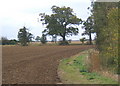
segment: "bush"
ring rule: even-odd
[[[68,41],[70,44],[72,40],[70,39]]]
[[[8,45],[10,41],[5,37],[1,37],[1,40],[0,41],[2,45]]]
[[[46,35],[43,34],[41,38],[40,39],[41,43],[44,44],[47,42]]]
[[[59,45],[69,45],[68,41],[59,41]]]
[[[15,40],[10,40],[9,43],[11,45],[15,45],[19,42],[18,41],[14,39]]]
[[[82,43],[83,45],[86,40],[85,37],[83,38],[80,39],[80,40]]]
[[[3,45],[14,45],[18,43],[18,41],[14,39],[13,40],[9,40],[5,37],[2,37],[0,41],[0,44]]]

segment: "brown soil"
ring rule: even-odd
[[[90,48],[94,46],[79,46],[75,45],[73,46],[31,46],[23,47],[19,46],[3,47],[2,66],[2,83],[5,84],[53,84],[60,83],[60,79],[58,77],[57,72],[57,68],[60,60],[64,58],[67,58],[78,53],[82,51]]]

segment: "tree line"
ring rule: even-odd
[[[63,6],[64,7],[59,7],[54,5],[54,6],[51,7],[52,12],[54,13],[50,15],[48,15],[44,13],[40,13],[39,15],[41,18],[40,20],[45,27],[46,25],[46,30],[45,28],[43,32],[42,33],[42,37],[37,36],[35,39],[37,41],[41,41],[44,45],[47,41],[46,42],[46,37],[47,35],[52,36],[52,41],[56,41],[57,37],[58,36],[62,37],[62,41],[60,41],[60,45],[67,45],[68,43],[67,39],[66,41],[66,36],[68,36],[77,35],[79,32],[78,25],[83,24],[83,29],[85,29],[85,33],[84,31],[83,35],[88,35],[89,37],[89,42],[90,40],[89,44],[92,44],[92,40],[91,35],[92,31],[91,30],[93,29],[91,25],[92,25],[91,19],[90,17],[85,21],[84,21],[80,18],[77,17],[74,12],[72,8]],[[18,39],[22,46],[26,46],[28,45],[31,40],[32,42],[33,36],[29,31],[28,33],[28,29],[25,27],[24,27],[20,29],[18,33]],[[83,41],[85,41],[84,39]]]
[[[92,43],[92,39],[91,34],[94,33],[93,30],[93,21],[91,16],[89,17],[88,18],[86,21],[84,21],[80,18],[77,17],[74,12],[72,8],[63,6],[64,7],[59,7],[54,5],[51,9],[52,9],[53,14],[49,15],[48,15],[44,13],[40,13],[39,16],[41,17],[40,21],[42,21],[42,24],[46,26],[46,30],[45,28],[44,31],[42,33],[46,35],[49,35],[53,37],[61,36],[62,37],[62,41],[60,43],[61,45],[65,45],[69,43],[68,42],[66,39],[66,35],[67,36],[77,35],[79,32],[79,28],[77,26],[81,24],[83,24],[83,27],[82,28],[86,31],[81,35],[88,35],[89,37],[89,43],[87,43],[91,45]],[[81,42],[84,43],[82,42],[86,40],[85,39],[86,38],[82,38],[83,40],[81,41],[81,39],[80,39]]]
[[[120,73],[119,59],[119,55],[117,54],[119,54],[118,50],[119,42],[118,40],[119,36],[118,37],[119,33],[118,31],[119,29],[119,22],[120,24],[119,17],[119,9],[120,3],[118,2],[94,2],[96,3],[92,3],[93,10],[92,8],[91,12],[92,10],[92,14],[94,22],[94,31],[96,34],[96,41],[97,49],[98,49],[100,54],[99,55],[101,64],[103,69],[107,69],[106,68],[111,70],[116,73]]]
[[[19,42],[15,39],[8,40],[7,37],[1,37],[0,44],[1,45],[15,45]]]

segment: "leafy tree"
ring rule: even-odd
[[[42,34],[42,37],[40,39],[41,43],[44,44],[47,42],[46,35]]]
[[[8,41],[7,37],[1,37],[1,40],[0,41],[2,45],[9,45],[9,39]]]
[[[107,39],[105,38],[104,38],[101,34],[105,27],[108,26],[108,17],[107,16],[110,9],[115,8],[119,5],[118,4],[117,2],[96,2],[92,5],[93,7],[93,13],[92,11],[94,18],[94,29],[97,37],[96,38],[96,42],[97,46],[100,51],[102,50],[102,46],[100,45],[104,45],[103,40]]]
[[[20,42],[22,46],[27,46],[30,41],[32,41],[33,35],[32,34],[28,32],[26,27],[24,27],[20,29],[18,33],[18,37],[19,41]]]
[[[18,43],[18,41],[14,39],[8,40],[7,37],[1,37],[0,42],[0,44],[5,45],[14,45]]]
[[[114,8],[110,9],[112,10],[109,10],[108,14],[107,18],[108,16],[108,26],[104,27],[104,28],[100,34],[105,39],[102,40],[104,44],[105,45],[101,45],[101,49],[102,49],[101,53],[101,57],[105,57],[103,63],[104,61],[103,65],[105,65],[107,67],[111,67],[111,65],[114,65],[118,63],[117,60],[118,62],[118,25],[119,27],[118,22],[118,9]]]
[[[39,36],[38,36],[34,39],[38,42],[41,40]]]
[[[117,68],[118,66],[118,36],[119,38],[118,33],[118,28],[119,24],[117,23],[119,23],[118,19],[119,21],[118,4],[117,2],[97,2],[93,4],[93,8],[94,24],[94,28],[97,36],[96,41],[98,49],[100,53],[100,60],[103,68],[109,68],[107,67],[111,68],[111,66],[113,70]]]
[[[28,43],[33,41],[31,40],[34,39],[33,34],[32,34],[28,32],[27,35],[27,41]]]
[[[9,44],[11,45],[15,45],[19,42],[17,40],[13,39],[11,40],[9,40]]]
[[[83,38],[80,39],[80,40],[82,43],[83,45],[86,40],[85,37]]]
[[[81,27],[86,30],[84,31],[85,32],[81,34],[84,35],[88,35],[89,37],[89,42],[90,46],[92,43],[92,39],[91,34],[94,33],[94,27],[93,29],[94,24],[93,26],[94,23],[93,18],[92,16],[88,17],[87,20],[82,24],[85,25]]]
[[[63,6],[65,7],[52,6],[52,9],[51,7],[53,14],[49,15],[45,15],[45,13],[40,13],[41,19],[43,25],[46,25],[47,30],[46,28],[43,32],[44,33],[46,33],[48,35],[54,35],[61,36],[63,39],[64,42],[66,39],[65,37],[69,35],[74,35],[72,34],[76,35],[78,32],[78,28],[75,26],[78,25],[82,23],[82,20],[78,18],[77,17],[73,11],[74,10],[69,7],[67,7]]]

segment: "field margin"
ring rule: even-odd
[[[91,52],[92,50],[91,49],[86,51],[81,52],[78,54],[67,59],[65,59],[61,60],[59,65],[58,69],[57,73],[58,71],[58,76],[59,76],[63,84],[93,84],[91,83],[96,84],[116,84],[118,83],[114,80],[110,79],[109,78],[102,75],[97,72],[91,72],[93,73],[89,72],[91,73],[85,72],[80,72],[79,67],[77,70],[75,66],[73,66],[74,62],[74,61],[78,61],[75,59],[81,56],[85,57],[85,59],[86,57],[85,62],[87,58],[88,61],[89,55],[89,51]],[[84,65],[86,66],[86,67],[85,69],[83,66],[82,68],[86,70],[86,69],[87,68],[89,68],[90,64],[89,66],[87,65],[86,65],[86,61]],[[88,77],[89,77],[90,80],[85,80],[87,76]],[[106,80],[107,80],[107,82],[103,81]],[[81,62],[80,62],[80,63],[84,64]],[[96,79],[91,79],[94,78]],[[101,80],[100,82],[98,81]],[[83,82],[78,82],[81,81]],[[98,82],[100,83],[95,83]]]

